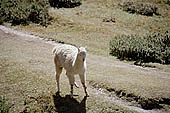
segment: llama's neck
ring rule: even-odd
[[[75,65],[79,66],[83,66],[84,65],[84,61],[81,60],[77,58],[75,61]]]
[[[83,61],[77,58],[76,58],[75,62],[73,64],[74,73],[77,74],[84,73],[86,69],[86,61],[83,62]]]

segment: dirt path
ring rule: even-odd
[[[51,53],[49,53],[55,45],[57,45],[55,42],[42,40],[40,37],[33,36],[26,33],[21,32],[7,28],[3,26],[0,26],[0,44],[4,46],[0,46],[3,53],[0,57],[5,57],[9,59],[12,59],[25,65],[28,69],[33,71],[37,70],[42,71],[51,75],[54,73],[53,67],[52,62],[52,57]],[[133,76],[128,79],[129,76],[124,75],[125,73],[128,75],[132,74],[132,75],[137,73],[143,77],[147,74],[146,78],[150,80],[154,77],[160,79],[166,79],[165,83],[169,83],[167,82],[170,81],[170,73],[151,68],[144,68],[128,64],[128,63],[121,62],[112,58],[108,58],[99,56],[91,55],[93,54],[88,54],[87,59],[88,66],[89,68],[87,74],[88,75],[93,76],[87,78],[88,81],[92,80],[96,80],[96,82],[103,82],[105,81],[112,84],[112,83],[112,82],[108,80],[112,79],[112,76],[108,76],[106,75],[116,74],[115,79],[119,79],[117,78],[120,77],[120,81],[117,82],[123,83],[125,81],[127,82],[128,80],[133,78],[135,79]],[[129,111],[140,112],[148,113],[157,112],[161,112],[163,111],[155,110],[145,110],[141,108],[132,106],[132,104],[128,102],[123,101],[117,97],[112,95],[110,97],[110,93],[103,92],[102,89],[96,89],[89,85],[88,90],[92,96],[94,98],[98,99],[103,98],[104,100],[102,101],[107,102],[113,103],[123,108],[131,110]],[[89,111],[90,113],[90,105],[87,105]],[[125,78],[121,79],[123,74]],[[50,76],[49,75],[43,77],[45,77],[46,78]],[[159,87],[167,87],[163,85]],[[113,84],[118,84],[114,82],[113,83]],[[11,48],[9,48],[11,43]],[[16,57],[20,56],[20,58]],[[103,78],[100,76],[104,76]],[[26,50],[28,51],[23,51]]]

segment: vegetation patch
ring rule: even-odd
[[[48,8],[49,6],[47,1],[45,0],[1,0],[0,3],[0,24],[7,22],[12,23],[12,25],[16,25],[23,24],[25,25],[30,23],[31,22],[43,25],[43,26],[47,26],[48,25],[51,18],[48,13]]]
[[[123,10],[126,11],[130,13],[134,13],[148,16],[153,16],[154,14],[158,15],[158,10],[157,12],[158,8],[156,5],[150,3],[136,2],[125,2],[121,4],[121,7],[123,7]]]
[[[9,111],[9,107],[5,100],[6,99],[3,99],[0,95],[0,113],[8,113]]]
[[[170,62],[170,34],[168,31],[162,34],[156,33],[155,33],[142,37],[137,35],[133,35],[127,36],[126,35],[118,36],[114,37],[113,40],[110,41],[110,54],[122,60],[131,60],[136,61],[135,64],[140,63],[155,62],[165,64],[169,64]]]

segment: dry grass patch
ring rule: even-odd
[[[91,56],[87,56],[92,60],[94,60],[94,62],[87,62],[89,63],[88,68],[87,75],[91,75],[89,77],[87,76],[90,85],[99,90],[101,90],[105,91],[110,95],[116,95],[122,99],[124,99],[133,103],[138,105],[136,106],[140,106],[145,109],[159,108],[164,107],[168,112],[169,106],[170,105],[166,102],[166,98],[168,100],[170,96],[169,83],[170,80],[169,75],[169,71],[165,72],[169,66],[167,65],[163,67],[161,66],[162,68],[161,71],[157,69],[151,68],[147,68],[137,67],[124,62],[117,62],[114,58],[113,60],[100,57],[98,58],[101,59],[97,61],[98,57],[95,57],[95,59],[91,58]],[[164,72],[162,69],[165,69]],[[156,66],[159,64],[155,64]],[[101,61],[106,61],[104,62]]]
[[[5,58],[2,58],[1,56],[0,70],[1,69],[0,74],[1,72],[1,77],[0,84],[2,84],[0,87],[1,90],[0,95],[5,97],[7,100],[9,104],[10,107],[11,105],[10,112],[17,112],[22,111],[22,110],[30,99],[30,98],[34,97],[35,98],[44,93],[49,91],[49,86],[52,85],[52,84],[47,81],[43,76],[44,73],[40,71],[30,71],[24,68],[25,66],[23,65]]]

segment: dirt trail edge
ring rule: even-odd
[[[161,71],[157,69],[149,68],[144,68],[132,65],[116,60],[109,59],[105,57],[92,55],[93,54],[88,54],[88,57],[87,62],[90,69],[96,68],[95,67],[96,65],[100,65],[101,67],[105,67],[111,69],[119,68],[124,69],[130,71],[136,71],[142,73],[147,74],[151,76],[153,75],[157,76],[161,78],[170,79],[170,73]],[[93,87],[89,82],[88,91],[91,93],[89,94],[97,95],[99,95],[95,97],[102,97],[107,101],[111,101],[118,105],[136,112],[142,113],[140,112],[147,113],[159,113],[164,111],[158,110],[145,110],[139,107],[133,106],[133,104],[129,102],[127,102],[102,90],[102,88],[97,88]],[[0,41],[4,34],[7,34],[18,35],[14,37],[16,38],[20,38],[19,40],[15,40],[13,39],[13,41],[20,41],[22,40],[30,42],[34,42],[29,45],[32,46],[34,45],[32,44],[42,43],[41,45],[49,46],[49,47],[52,51],[52,47],[57,45],[57,43],[50,41],[43,40],[43,39],[37,36],[34,36],[27,33],[25,33],[8,28],[0,25]],[[100,74],[98,71],[99,70],[94,70],[97,71],[93,73]],[[47,71],[47,73],[49,68],[43,69]],[[9,35],[10,37],[8,38],[13,38],[11,35]],[[91,74],[93,72],[88,72],[88,74]],[[32,63],[34,63],[34,61],[29,61]],[[53,73],[55,71],[53,71],[49,73]],[[2,33],[2,32],[3,31],[5,33]],[[40,62],[41,61],[37,62],[40,63]],[[22,47],[22,44],[21,45]]]

